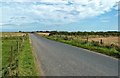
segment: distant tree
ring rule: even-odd
[[[18,31],[21,32],[23,31]]]

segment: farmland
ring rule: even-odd
[[[56,31],[51,32],[48,36],[46,35],[43,36],[49,39],[61,42],[75,46],[91,50],[92,51],[98,52],[104,54],[118,58],[120,58],[120,51],[119,38],[119,36],[120,38],[119,33],[115,32],[54,32]]]
[[[119,42],[119,37],[116,37],[112,36],[110,37],[106,37],[94,38],[89,38],[89,42],[96,41],[100,41],[102,39],[104,43],[104,45],[110,45],[112,44],[116,45],[120,45],[118,44]]]
[[[36,65],[34,57],[32,53],[32,49],[31,46],[29,39],[29,37],[28,33],[2,33],[2,76],[37,76],[38,74],[36,67]]]

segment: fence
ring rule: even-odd
[[[18,67],[19,63],[19,55],[22,50],[24,46],[24,42],[26,38],[27,40],[27,35],[23,35],[23,36],[16,37],[15,41],[16,40],[15,44],[16,43],[17,44],[13,46],[9,46],[11,47],[9,51],[10,52],[9,59],[9,63],[6,67],[5,65],[5,68],[2,69],[2,75],[5,76],[18,76],[19,74],[19,65]]]

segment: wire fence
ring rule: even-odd
[[[9,62],[8,65],[7,65],[3,68],[2,69],[2,74],[3,78],[5,76],[18,76],[19,74],[19,65],[18,67],[19,63],[19,55],[22,51],[24,46],[24,42],[26,38],[27,40],[27,34],[22,36],[16,37],[18,36],[12,38],[15,38],[16,42],[15,40],[15,45],[11,45],[10,48],[9,52],[10,52],[9,58]],[[10,36],[9,38],[11,38]]]

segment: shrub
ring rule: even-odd
[[[94,46],[99,46],[99,41],[93,41],[90,43]]]
[[[120,46],[115,46],[115,49],[120,52]]]

